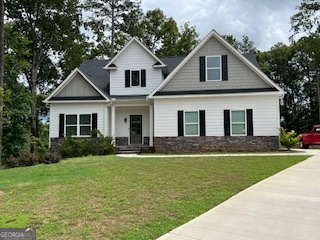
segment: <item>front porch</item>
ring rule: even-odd
[[[135,105],[126,103],[128,104],[121,104],[110,105],[110,110],[111,108],[109,120],[110,118],[111,128],[110,135],[114,137],[116,146],[128,146],[153,147],[154,129],[154,120],[153,105],[149,104],[135,104]]]

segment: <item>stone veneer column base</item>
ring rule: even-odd
[[[243,136],[239,137],[235,136],[223,136],[219,137],[211,136],[207,136],[205,137],[155,137],[154,142],[155,152],[164,153],[179,153],[212,152],[239,152],[271,151],[275,151],[279,149],[279,141],[278,136]]]

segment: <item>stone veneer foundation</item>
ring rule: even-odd
[[[224,136],[218,137],[210,136],[212,137],[207,136],[205,137],[154,137],[154,148],[155,152],[162,153],[185,153],[208,152],[240,152],[275,151],[279,149],[279,141],[278,136],[245,136],[241,137],[231,136]],[[51,138],[51,149],[56,152],[59,148],[59,145],[64,143],[65,139],[63,138]],[[128,145],[128,138],[120,138],[116,137],[116,146],[124,146]],[[145,146],[149,144],[149,139],[147,136],[144,140]],[[96,138],[98,142],[100,138]]]
[[[278,136],[243,136],[239,137],[233,136],[224,136],[220,137],[210,136],[212,137],[207,136],[205,137],[155,137],[154,140],[155,152],[164,153],[176,153],[215,152],[230,152],[245,151],[249,152],[262,151],[274,151],[279,149],[279,141]]]

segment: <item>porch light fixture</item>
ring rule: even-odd
[[[127,117],[125,117],[124,120],[125,124],[127,121]]]

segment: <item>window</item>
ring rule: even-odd
[[[221,56],[209,56],[211,57],[207,57],[206,62],[206,66],[207,72],[206,77],[207,75],[207,81],[220,81],[221,79]]]
[[[146,70],[144,69],[140,69],[142,70],[125,70],[125,86],[126,88],[135,87],[146,87]]]
[[[72,135],[77,135],[77,115],[66,115],[66,134],[69,135],[69,134]]]
[[[131,71],[131,86],[139,86],[140,84],[140,71]]]
[[[196,111],[192,112],[185,112],[185,136],[199,136],[199,113]]]
[[[74,136],[88,136],[90,135],[91,127],[91,114],[81,114],[77,115],[66,115],[66,123],[65,128],[66,126],[66,130],[65,132]]]
[[[234,136],[241,135],[246,135],[246,111],[244,110],[234,110],[236,111],[231,111],[231,135],[236,135]]]

